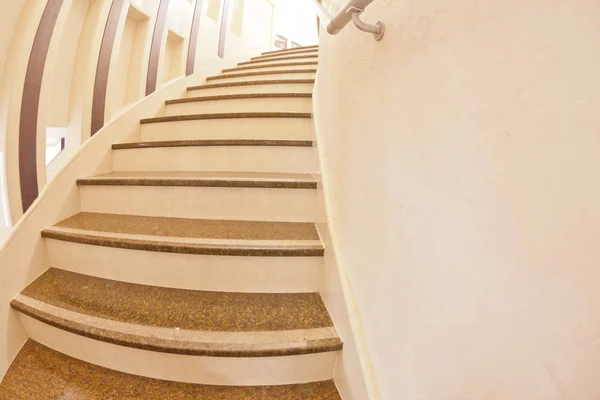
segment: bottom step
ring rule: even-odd
[[[158,399],[162,400],[191,399],[220,400],[265,400],[269,399],[286,400],[341,400],[333,381],[328,381],[305,384],[277,386],[213,386],[170,382],[121,373],[78,360],[57,352],[30,340],[25,345],[11,366],[0,386],[0,400],[48,400],[71,399],[77,400],[134,399]]]

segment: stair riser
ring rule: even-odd
[[[302,54],[292,55],[288,54],[278,56],[266,59],[255,60],[251,60],[247,62],[240,63],[238,66],[259,65],[265,63],[270,63],[275,64],[279,63],[300,62],[312,61],[314,62],[318,61],[318,57],[315,57],[309,54],[308,55]],[[293,56],[294,58],[289,58]],[[297,59],[296,57],[301,57]]]
[[[216,79],[207,81],[207,83],[218,83],[239,82],[261,80],[267,80],[290,79],[315,79],[316,73],[312,72],[302,72],[298,73],[293,73],[271,74],[256,75],[236,77]]]
[[[231,71],[223,71],[221,75],[228,75],[240,73],[251,72],[272,71],[277,70],[275,71],[286,70],[297,70],[301,69],[312,70],[316,69],[318,66],[317,64],[305,65],[288,65],[290,66],[283,65],[279,66],[280,62],[271,66],[268,64],[260,65],[254,68],[247,69],[243,69]]]
[[[312,112],[312,98],[248,98],[246,99],[234,99],[218,100],[200,101],[184,103],[168,104],[165,108],[165,115],[168,116],[192,114],[209,113],[242,112]]]
[[[307,118],[232,118],[230,119],[220,119],[181,121],[145,124],[141,124],[141,141],[147,141],[215,139],[285,139],[312,140],[312,120]]]
[[[222,171],[247,172],[317,173],[317,161],[315,150],[310,147],[244,146],[199,146],[195,147],[173,147],[113,150],[113,170],[118,171]]]
[[[251,85],[235,86],[231,87],[199,89],[186,91],[185,97],[220,95],[235,94],[260,93],[312,93],[314,85],[313,83],[286,83],[282,84],[271,84]]]
[[[213,291],[265,293],[298,293],[317,292],[322,270],[323,257],[262,257],[240,256],[220,256],[155,252],[89,245],[53,239],[44,239],[49,254],[50,264],[54,267],[73,272],[113,280],[141,284],[182,289]]]
[[[46,346],[81,360],[107,368],[136,375],[171,381],[229,386],[240,385],[275,385],[314,382],[333,378],[334,367],[338,352],[331,352],[294,356],[246,358],[193,356],[154,352],[116,345],[87,338],[56,328],[19,313],[20,318],[30,338]]]
[[[237,188],[146,186],[120,186],[86,185],[80,187],[82,211],[104,213],[169,217],[266,221],[311,222],[315,221],[317,201],[316,190],[306,189]]]

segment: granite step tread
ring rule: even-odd
[[[187,88],[188,91],[197,90],[216,88],[230,87],[241,86],[262,85],[285,84],[314,84],[316,79],[274,79],[272,80],[252,80],[248,81],[228,82],[208,84],[204,84],[196,86],[192,86]]]
[[[311,49],[318,49],[320,45],[311,45],[307,46],[302,46],[294,48],[276,50],[264,52],[262,53],[263,55],[270,54],[280,53],[284,53],[302,50]]]
[[[308,54],[318,54],[318,48],[312,48],[293,51],[295,50],[291,50],[285,53],[263,54],[259,56],[252,57],[251,60],[264,59],[280,56],[278,55],[283,54],[287,55]]]
[[[213,220],[141,216],[82,212],[74,215],[42,231],[43,238],[67,241],[83,244],[138,250],[190,254],[243,256],[323,256],[324,249],[314,224],[310,223],[288,222]]]
[[[188,97],[177,99],[167,100],[166,105],[178,104],[185,103],[205,101],[220,100],[246,99],[259,98],[312,98],[312,93],[294,93],[289,92],[285,93],[257,93],[235,94],[220,95],[204,96]]]
[[[300,55],[285,55],[263,59],[254,60],[243,62],[238,63],[238,66],[256,64],[268,62],[279,61],[293,60],[300,59],[318,59],[318,54],[302,54]]]
[[[317,182],[314,176],[310,174],[290,173],[237,172],[217,172],[183,171],[154,172],[150,171],[115,171],[108,173],[76,180],[78,185],[143,186],[176,186],[199,187],[225,187],[248,188],[295,189],[317,189]]]
[[[276,386],[212,386],[166,381],[133,375],[108,369],[79,360],[60,353],[31,340],[24,345],[0,385],[0,400],[61,400],[66,399],[89,400],[109,399],[182,400],[200,399],[207,400],[264,400],[268,399],[289,400],[342,400],[332,380],[303,384]]]
[[[216,113],[196,114],[192,114],[169,116],[141,119],[139,123],[143,124],[160,123],[198,120],[217,119],[255,118],[312,118],[312,113],[288,112],[238,112],[236,113]]]
[[[260,146],[283,147],[313,147],[313,140],[275,139],[205,139],[203,140],[184,140],[162,141],[131,142],[125,143],[113,144],[111,148],[115,150],[132,149],[158,148],[173,147],[190,147],[213,146]]]
[[[206,80],[209,81],[241,77],[246,77],[266,75],[290,74],[299,73],[316,73],[316,69],[289,69],[287,70],[270,70],[254,72],[246,72],[231,74],[227,74],[212,76],[207,77]]]
[[[63,330],[97,340],[140,349],[177,354],[223,357],[264,357],[308,354],[341,350],[342,344],[325,307],[318,293],[251,293],[213,292],[152,286],[116,281],[50,268],[21,292],[11,303],[12,307],[23,314]]]
[[[268,64],[252,65],[240,66],[221,70],[225,73],[228,72],[233,72],[247,70],[263,68],[279,67],[298,66],[307,66],[305,65],[317,66],[319,62],[315,61],[302,61],[298,62],[280,63]]]

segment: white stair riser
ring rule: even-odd
[[[53,267],[90,276],[119,281],[155,286],[194,290],[230,292],[269,293],[300,293],[317,292],[322,271],[322,257],[265,257],[243,256],[221,256],[171,253],[135,250],[89,245],[52,239],[44,239],[49,255],[50,263]]]
[[[317,69],[318,65],[317,64],[301,65],[288,65],[290,66],[283,65],[279,66],[277,63],[270,67],[268,63],[263,64],[259,68],[243,69],[231,71],[223,71],[222,74],[227,75],[248,72],[255,72],[277,70],[297,70],[301,69],[312,70]],[[293,60],[290,61],[293,62]]]
[[[317,200],[316,190],[306,189],[237,188],[149,186],[123,186],[85,185],[80,187],[82,211],[90,212],[151,216],[191,218],[266,221],[314,222],[316,214]]]
[[[338,352],[330,352],[295,356],[247,358],[243,357],[214,357],[181,355],[143,350],[111,344],[71,333],[51,326],[19,313],[20,318],[30,338],[46,346],[80,360],[114,370],[136,375],[165,380],[202,384],[234,386],[276,385],[306,383],[332,379]]]
[[[281,83],[278,84],[243,85],[227,87],[198,89],[186,91],[185,97],[209,96],[216,95],[238,94],[257,93],[312,93],[313,91],[314,83]]]
[[[310,72],[303,72],[301,73],[292,73],[272,74],[268,74],[248,76],[233,77],[229,78],[224,78],[212,80],[207,81],[208,84],[215,83],[243,82],[245,81],[268,80],[291,79],[315,79],[316,73]]]
[[[166,105],[165,112],[166,116],[208,113],[242,112],[295,112],[312,113],[312,98],[257,98],[235,99],[226,99],[199,101],[171,104]]]
[[[229,119],[211,119],[141,124],[141,141],[187,140],[208,139],[287,139],[312,140],[312,120],[308,118],[231,118]]]
[[[190,147],[171,147],[113,150],[113,170],[118,171],[221,171],[244,172],[317,173],[317,159],[315,150],[311,147],[250,146],[192,146]]]

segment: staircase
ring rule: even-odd
[[[249,399],[324,400],[341,399],[333,381],[334,365],[343,346],[318,292],[324,249],[314,224],[318,205],[316,173],[319,167],[312,137],[311,100],[318,55],[317,46],[264,53],[208,79],[206,84],[188,88],[186,97],[166,101],[164,116],[141,119],[141,142],[112,145],[113,172],[77,180],[82,211],[42,231],[51,266],[11,302],[30,338],[0,384],[0,400],[117,399]]]

